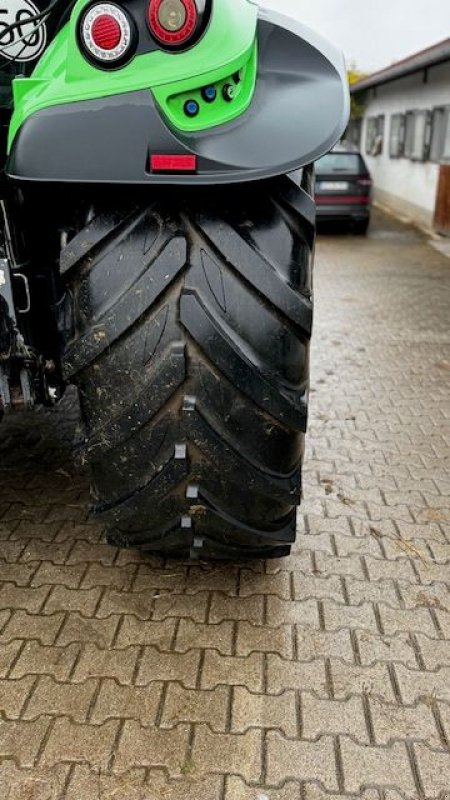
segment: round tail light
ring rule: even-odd
[[[134,50],[134,29],[129,17],[119,6],[111,3],[100,3],[90,7],[81,20],[79,33],[83,49],[89,58],[105,65],[116,66],[128,60]]]
[[[198,10],[194,0],[150,0],[148,15],[148,21],[151,33],[158,42],[164,45],[176,47],[186,44],[196,32],[199,20]]]

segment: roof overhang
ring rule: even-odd
[[[450,38],[449,38],[437,44],[371,75],[355,83],[351,88],[351,93],[354,94],[389,83],[407,76],[421,72],[446,62],[450,62]]]

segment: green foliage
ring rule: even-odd
[[[364,115],[365,103],[365,94],[363,93],[357,97],[354,95],[351,96],[351,119],[359,119]],[[354,65],[350,65],[349,69],[347,70],[349,83],[350,87],[367,76],[367,74],[362,72]]]

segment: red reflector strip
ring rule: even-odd
[[[197,170],[197,156],[193,155],[151,155],[150,162],[152,172],[190,172],[195,173]]]
[[[341,195],[337,196],[329,195],[316,195],[316,201],[317,205],[368,205],[370,202],[370,196],[359,196]]]

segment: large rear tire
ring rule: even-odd
[[[78,386],[85,432],[82,454],[92,465],[95,512],[108,518],[110,543],[178,556],[237,559],[288,555],[296,533],[296,508],[301,498],[301,471],[306,427],[312,311],[311,276],[315,235],[315,213],[311,193],[312,170],[305,170],[301,189],[288,178],[225,190],[173,191],[147,206],[97,209],[88,226],[72,239],[61,255],[61,268],[74,327],[63,357],[66,378]]]

